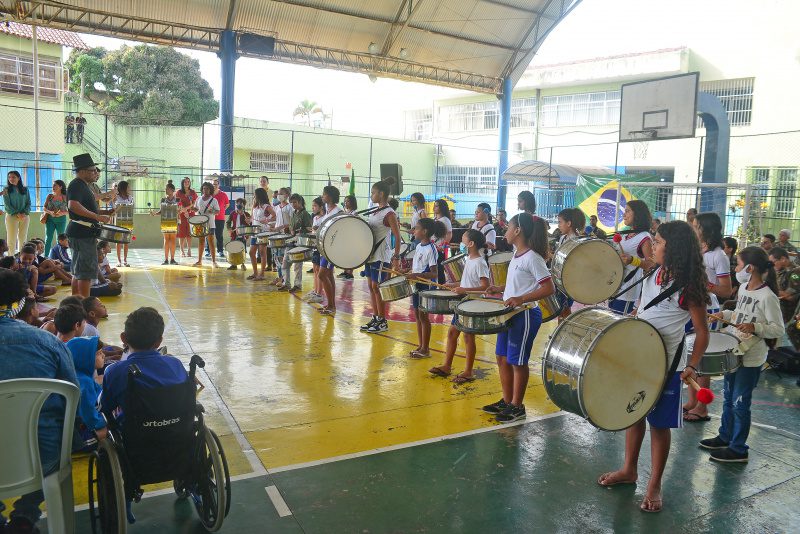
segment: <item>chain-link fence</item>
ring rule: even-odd
[[[371,137],[301,126],[275,125],[258,120],[236,119],[230,151],[233,165],[222,184],[235,196],[251,194],[262,176],[269,176],[271,188],[289,187],[309,200],[320,194],[323,186],[333,184],[346,195],[353,183],[359,208],[367,205],[371,184],[381,178],[381,164],[396,163],[403,167],[401,213],[411,215],[407,200],[411,192],[420,191],[428,198],[447,198],[456,209],[458,219],[471,220],[477,202],[497,203],[497,150],[484,148],[490,135],[474,136],[447,144]],[[611,174],[654,174],[658,199],[651,208],[663,221],[682,216],[689,207],[707,209],[711,206],[725,217],[727,233],[736,233],[742,224],[751,233],[774,233],[786,227],[800,236],[800,209],[797,198],[800,163],[800,131],[753,135],[736,135],[731,138],[729,174],[724,194],[698,184],[702,178],[704,138],[617,144],[614,132],[589,135],[585,132],[541,133],[514,130],[512,136],[511,163],[534,159],[547,163],[606,169]],[[23,105],[0,105],[5,127],[0,134],[0,171],[4,177],[10,169],[19,170],[30,188],[34,210],[39,210],[55,179],[71,180],[72,156],[89,151],[103,169],[99,185],[104,189],[121,180],[129,181],[138,213],[158,204],[169,179],[178,187],[183,177],[189,177],[196,191],[203,180],[220,172],[220,126],[214,123],[141,125],[119,124],[83,101],[44,102],[38,112]],[[507,187],[508,213],[516,212],[515,194],[522,189],[537,190],[540,214],[551,219],[564,207],[576,206],[574,177],[510,182]],[[39,138],[34,140],[34,121],[38,121]],[[745,199],[745,184],[750,186],[751,198]],[[534,138],[535,149],[526,148]]]

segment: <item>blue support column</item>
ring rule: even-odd
[[[233,132],[234,110],[235,64],[238,57],[236,49],[236,33],[230,30],[224,30],[220,36],[220,45],[219,56],[221,60],[221,87],[220,110],[220,149],[219,168],[221,173],[233,173]],[[230,184],[220,184],[230,188]]]
[[[719,99],[715,96],[708,93],[698,92],[697,111],[703,120],[706,131],[706,137],[703,158],[702,183],[728,183],[728,173],[730,138],[730,126],[726,110]],[[726,201],[726,191],[721,189],[709,189],[701,192],[699,211],[703,212],[712,211],[718,213],[724,222],[727,210]]]
[[[499,151],[498,173],[497,182],[498,186],[497,191],[497,210],[505,207],[506,193],[506,184],[503,178],[503,173],[508,167],[511,118],[512,88],[511,78],[505,78],[503,82],[503,93],[500,99]]]

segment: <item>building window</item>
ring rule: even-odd
[[[0,91],[9,93],[33,95],[34,82],[33,69],[33,59],[7,54],[0,54]],[[60,64],[57,62],[39,59],[39,85],[41,97],[58,98],[59,88]]]
[[[754,78],[736,79],[705,82],[700,83],[699,90],[713,95],[719,98],[724,108],[726,109],[729,121],[731,126],[747,126],[751,124],[753,101]],[[698,125],[703,128],[702,121]]]
[[[511,126],[513,128],[531,128],[535,127],[536,113],[536,98],[512,99]]]
[[[497,186],[497,167],[444,165],[438,168],[438,175],[439,187],[450,194],[462,193],[463,194],[487,194],[488,191],[495,191]]]
[[[290,157],[288,154],[265,152],[250,152],[250,170],[254,170],[266,172],[289,172],[290,162]]]
[[[445,106],[439,107],[439,131],[446,132],[455,132],[493,130],[498,129],[500,122],[500,109],[498,101],[489,101],[476,103]],[[536,97],[512,99],[511,127],[518,128],[531,128],[535,127],[536,111]]]
[[[777,170],[777,179],[776,183],[774,215],[778,217],[794,217],[796,200],[797,186],[797,168],[782,168]]]
[[[542,98],[542,127],[588,126],[609,125],[619,123],[620,101],[620,90],[564,95],[546,96]]]
[[[432,139],[433,133],[433,114],[431,110],[427,109],[415,110],[405,112],[405,133],[404,138],[420,141]]]

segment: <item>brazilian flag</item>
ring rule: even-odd
[[[576,182],[575,202],[588,218],[592,215],[597,215],[599,227],[606,231],[613,231],[616,221],[621,227],[624,211],[628,201],[636,199],[644,200],[652,212],[655,208],[656,190],[652,188],[645,188],[632,186],[619,188],[620,197],[617,201],[618,187],[619,183],[634,182],[660,182],[660,177],[656,175],[579,175]]]

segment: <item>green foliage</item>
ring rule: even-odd
[[[133,47],[123,46],[119,50],[108,52],[103,49],[94,49],[82,54],[71,54],[67,64],[76,93],[80,90],[80,73],[84,73],[86,84],[85,91],[93,90],[95,82],[102,82],[107,92],[94,98],[99,108],[108,113],[114,122],[132,124],[204,123],[218,117],[218,102],[214,100],[212,88],[201,76],[198,61],[169,47],[138,45]]]
[[[312,114],[317,113],[321,113],[322,109],[318,106],[316,102],[312,101],[306,99],[306,100],[301,101],[297,108],[294,110],[293,117],[301,116],[305,118],[304,119],[307,125],[311,126],[311,118]]]

